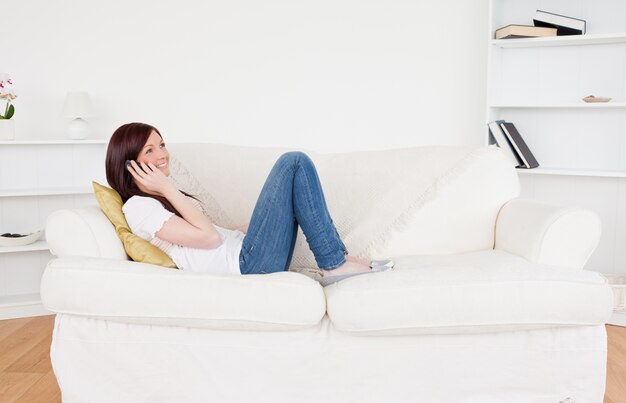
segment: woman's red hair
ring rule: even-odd
[[[126,124],[119,127],[113,134],[110,139],[105,160],[105,168],[107,181],[112,188],[118,192],[124,203],[130,198],[135,195],[140,196],[151,197],[161,202],[166,209],[180,216],[178,212],[165,197],[148,194],[140,190],[134,181],[132,176],[126,167],[126,160],[135,160],[145,145],[153,130],[162,138],[162,136],[156,128],[148,124],[135,122]]]

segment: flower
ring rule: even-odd
[[[8,87],[14,85],[9,75],[5,73],[0,73],[0,99],[4,100],[5,104],[4,113],[0,113],[0,119],[10,119],[13,117],[15,110],[14,106],[11,102],[17,98],[15,91]],[[2,110],[0,107],[0,111]]]

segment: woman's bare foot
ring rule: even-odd
[[[369,272],[371,271],[370,265],[364,265],[347,259],[344,264],[334,269],[330,270],[323,270],[324,277],[349,274]]]
[[[345,257],[347,261],[355,262],[356,263],[366,266],[370,267],[372,262],[368,260],[346,255]]]

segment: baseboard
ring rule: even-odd
[[[5,297],[0,297],[0,320],[49,315],[55,314],[54,313],[44,308],[38,294],[32,294],[32,295]]]
[[[616,312],[615,311],[609,320],[608,324],[613,325],[619,326],[626,327],[626,313]]]

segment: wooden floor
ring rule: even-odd
[[[606,326],[608,337],[608,352],[607,375],[607,382],[604,403],[622,403],[626,402],[626,327],[612,326]]]
[[[40,317],[8,320],[0,321],[0,402],[36,402],[41,403],[61,401],[61,394],[51,367],[49,355],[54,320],[54,316],[42,316]]]
[[[49,355],[54,318],[52,315],[32,318],[16,319],[0,321],[0,402],[34,402],[38,403],[61,402],[61,394],[52,370]],[[608,352],[607,385],[604,403],[626,403],[626,327],[607,326],[608,340]]]

